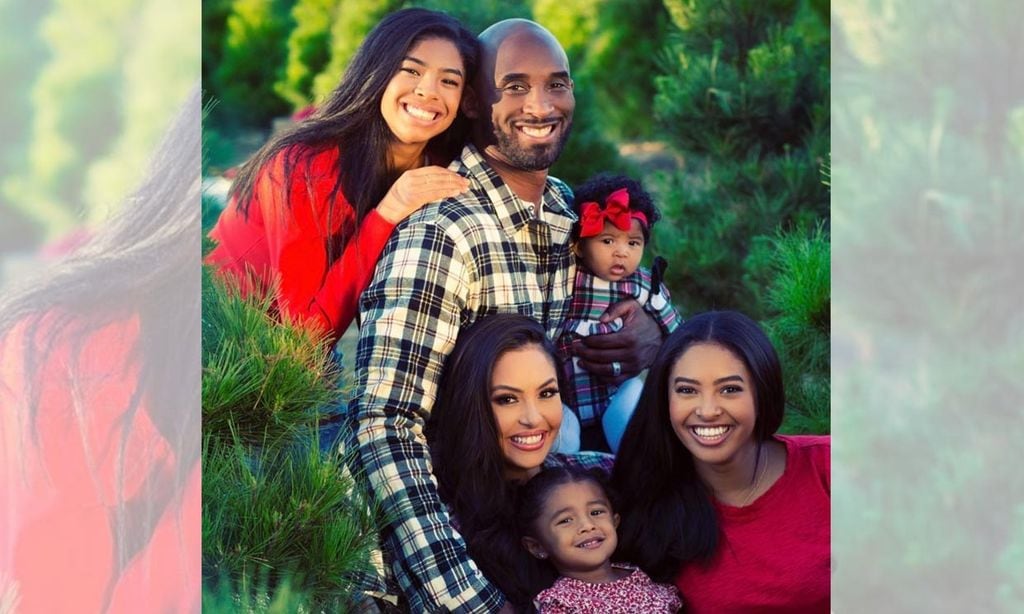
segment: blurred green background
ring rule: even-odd
[[[0,237],[0,257],[31,250],[77,231],[87,233],[111,215],[139,182],[153,150],[190,88],[196,86],[200,65],[200,6],[196,3],[175,3],[162,0],[98,0],[86,3],[67,0],[23,2],[0,0],[0,72],[5,80],[0,92]]]
[[[1024,480],[1020,470],[1024,353],[1024,87],[1023,3],[988,0],[966,3],[949,0],[846,0],[835,3],[832,47],[834,164],[832,176],[834,223],[833,416],[834,420],[833,607],[836,612],[1024,612]]]

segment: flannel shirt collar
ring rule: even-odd
[[[501,178],[499,174],[488,164],[473,143],[467,143],[460,156],[449,165],[449,169],[468,178],[474,191],[483,191],[492,205],[506,235],[511,238],[534,217],[534,205],[518,197]],[[542,198],[542,210],[556,215],[544,215],[543,221],[553,226],[563,235],[567,236],[576,217],[561,190],[556,188],[553,178],[549,176]]]

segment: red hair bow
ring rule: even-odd
[[[609,222],[622,231],[628,231],[631,226],[631,219],[636,218],[646,227],[647,221],[646,217],[642,212],[629,210],[629,196],[627,188],[622,188],[613,192],[607,197],[603,208],[596,202],[587,202],[582,204],[580,208],[581,216],[580,238],[585,238],[599,235],[604,229],[605,220]]]

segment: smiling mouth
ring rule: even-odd
[[[525,451],[533,451],[541,448],[543,445],[546,438],[546,433],[533,433],[535,434],[523,435],[518,435],[510,437],[509,439],[514,446]]]
[[[735,427],[726,425],[716,425],[714,426],[692,426],[688,427],[693,436],[700,441],[707,444],[715,444],[721,442],[731,431]]]
[[[424,121],[432,121],[438,118],[440,114],[436,112],[434,112],[407,104],[403,104],[403,108],[407,114],[417,119]]]
[[[524,124],[517,126],[517,130],[531,138],[543,139],[552,135],[554,131],[555,127],[554,123],[543,125],[532,125]]]
[[[587,549],[595,549],[601,546],[605,540],[603,537],[594,537],[584,541],[580,543],[575,546],[576,548]]]

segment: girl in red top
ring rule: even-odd
[[[830,436],[776,436],[785,408],[780,364],[770,341],[754,322],[738,312],[710,312],[693,317],[667,338],[652,366],[637,408],[625,434],[613,470],[613,485],[622,495],[621,555],[640,564],[656,579],[674,579],[691,612],[828,612],[830,603]]]
[[[246,290],[274,288],[277,310],[321,329],[335,339],[345,331],[357,312],[358,298],[369,282],[376,262],[395,225],[426,203],[455,195],[468,188],[467,180],[436,164],[447,164],[462,147],[467,121],[458,115],[464,84],[471,80],[477,64],[476,38],[454,19],[441,13],[416,8],[397,11],[379,22],[360,47],[336,90],[314,115],[267,143],[244,165],[232,187],[231,200],[210,235],[218,244],[207,261],[235,275]]]

